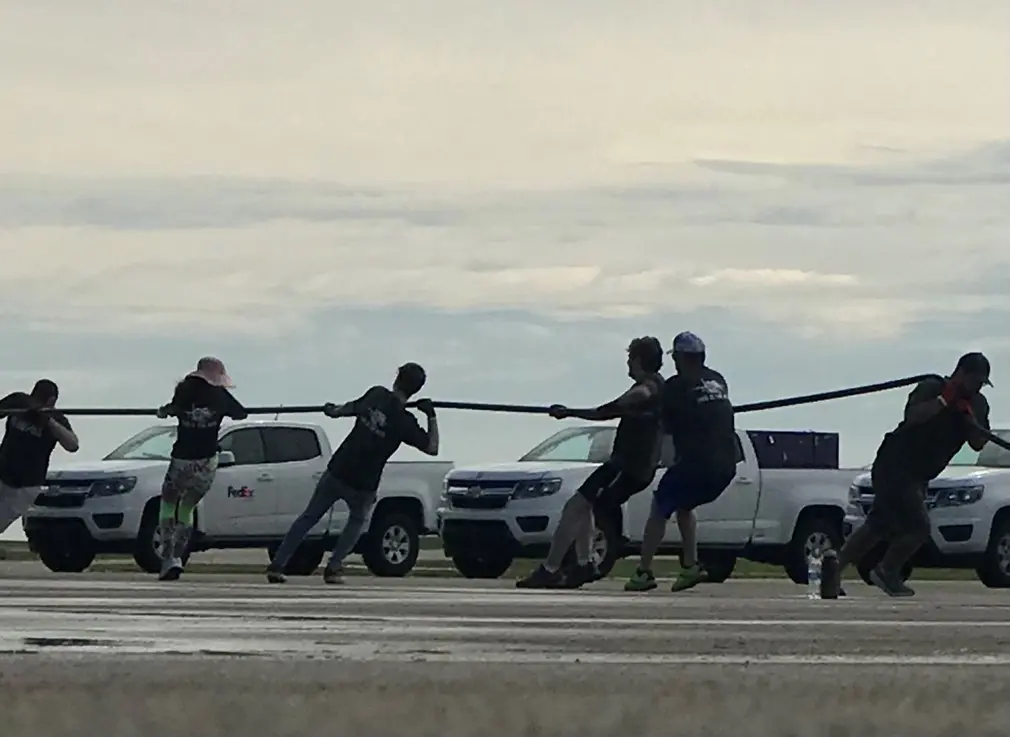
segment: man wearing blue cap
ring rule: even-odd
[[[688,589],[704,581],[707,575],[698,560],[696,507],[715,501],[730,484],[736,473],[736,434],[734,413],[726,380],[721,374],[706,366],[706,350],[704,342],[692,332],[682,332],[675,337],[671,352],[677,373],[664,383],[661,412],[663,428],[672,438],[676,454],[675,462],[664,474],[655,490],[651,512],[645,528],[640,564],[625,586],[627,591],[648,591],[658,586],[651,570],[652,560],[665,535],[667,521],[675,512],[682,540],[682,572],[671,588],[674,592]]]

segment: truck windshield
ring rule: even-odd
[[[966,444],[961,449],[951,461],[950,466],[972,466],[992,468],[1010,468],[1010,452],[992,443],[987,443],[981,452],[975,451]],[[1002,439],[1010,441],[1010,429],[994,429],[993,434]]]
[[[177,428],[173,426],[156,426],[144,430],[130,438],[106,456],[104,460],[170,460],[171,450],[175,441]]]
[[[609,457],[616,431],[614,426],[595,426],[565,429],[551,436],[539,444],[519,459],[519,462],[533,462],[540,461],[586,463],[601,463]]]

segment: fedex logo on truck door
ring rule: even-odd
[[[254,490],[250,487],[244,485],[239,487],[234,487],[229,485],[227,489],[227,496],[231,498],[248,499],[254,497]]]

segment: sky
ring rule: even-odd
[[[224,0],[165,2],[4,0],[0,13],[0,390],[26,390],[42,375],[59,381],[63,406],[157,406],[204,353],[224,358],[245,404],[313,404],[350,399],[412,359],[430,372],[426,394],[441,399],[595,406],[627,387],[624,348],[632,337],[695,330],[709,345],[709,364],[725,374],[737,404],[950,369],[965,350],[983,350],[993,362],[992,418],[1010,423],[1010,293],[1010,5],[1002,1],[736,0],[609,2],[600,0],[383,2]],[[739,417],[741,427],[840,431],[843,464],[861,467],[899,416],[904,395],[900,392]],[[565,424],[545,418],[444,412],[441,457],[459,464],[511,460]],[[149,422],[143,418],[79,418],[80,459],[97,459]],[[348,421],[320,420],[337,443]]]

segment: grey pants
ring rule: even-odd
[[[344,500],[349,508],[349,518],[334,547],[326,567],[329,570],[340,570],[343,560],[355,546],[362,533],[370,511],[376,502],[377,494],[373,492],[364,492],[353,489],[325,471],[318,482],[312,497],[303,512],[293,523],[279,547],[269,567],[271,571],[281,572],[309,532],[337,501]]]

